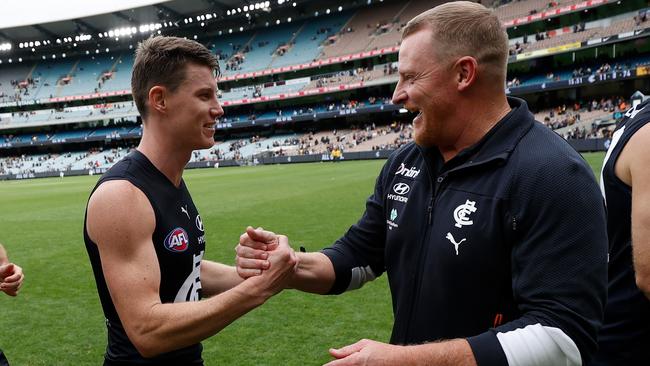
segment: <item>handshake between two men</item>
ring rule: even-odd
[[[290,288],[312,293],[323,294],[328,293],[334,284],[335,274],[333,264],[325,254],[319,252],[305,253],[297,253],[291,248],[287,237],[259,228],[248,227],[245,233],[241,235],[239,243],[236,247],[236,266],[238,275],[246,280],[259,281],[273,281],[267,286],[276,293],[286,288]],[[398,365],[407,358],[403,351],[408,351],[403,347],[365,339],[351,345],[337,349],[330,349],[329,353],[336,359],[324,366],[346,366],[370,364],[375,365]]]

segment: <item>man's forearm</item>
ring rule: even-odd
[[[226,291],[238,285],[243,282],[243,279],[238,275],[235,267],[215,262],[205,260],[201,260],[201,273],[202,295],[205,297],[210,297]]]
[[[253,281],[247,281],[207,300],[196,302],[165,304],[159,304],[152,306],[147,316],[131,327],[127,327],[128,336],[143,356],[151,357],[197,343],[217,333],[234,321],[256,307],[264,303],[271,295],[260,291]]]
[[[335,280],[335,274],[333,266],[329,258],[323,254],[318,252],[310,253],[297,253],[299,260],[299,265],[297,270],[289,284],[290,287],[299,290],[312,293],[325,294],[329,292],[333,285]]]
[[[404,361],[403,365],[419,365],[456,366],[475,366],[477,365],[469,343],[463,339],[454,339],[454,340],[410,346],[406,346],[404,351]]]

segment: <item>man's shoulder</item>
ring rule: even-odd
[[[129,181],[121,179],[115,179],[102,182],[93,193],[88,203],[87,216],[88,231],[89,235],[95,242],[99,239],[110,236],[117,230],[125,233],[133,231],[140,231],[156,222],[153,209],[146,196],[141,190]]]
[[[419,151],[417,146],[415,142],[412,141],[404,145],[403,145],[392,152],[388,158],[388,162],[395,161],[410,160],[415,159],[415,157],[419,155]]]
[[[141,209],[143,203],[148,203],[148,199],[141,189],[126,179],[111,179],[100,183],[91,196],[89,202],[89,212],[94,209],[125,208],[136,210]]]
[[[554,132],[543,125],[537,122],[521,140],[513,152],[511,158],[513,173],[517,178],[517,182],[524,185],[537,186],[537,191],[541,192],[545,187],[550,189],[559,185],[566,185],[569,180],[575,182],[569,186],[590,185],[597,188],[597,183],[593,172],[582,156],[565,140]]]
[[[535,122],[531,129],[525,134],[513,152],[519,159],[535,166],[544,165],[561,165],[579,162],[584,162],[579,153],[562,137],[539,122]]]

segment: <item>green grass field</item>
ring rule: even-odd
[[[0,182],[0,240],[8,250],[11,260],[21,265],[26,273],[25,284],[18,298],[0,297],[0,345],[13,365],[101,365],[106,339],[105,326],[82,236],[83,215],[87,196],[98,177],[69,177],[62,179],[46,179]],[[361,161],[336,164],[323,163],[198,170],[187,171],[184,176],[205,224],[207,241],[206,258],[229,264],[234,264],[234,246],[246,225],[261,226],[288,235],[294,248],[302,245],[312,252],[330,244],[360,217],[383,161]],[[219,334],[203,342],[206,365],[319,365],[329,360],[327,348],[347,344],[365,338],[388,341],[392,320],[390,297],[385,275],[360,290],[340,296],[322,296],[285,291],[231,325]],[[596,173],[600,170],[603,153],[584,155]]]

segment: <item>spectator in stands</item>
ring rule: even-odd
[[[580,155],[555,134],[534,121],[523,99],[507,98],[503,86],[506,80],[507,36],[495,14],[474,2],[449,2],[414,17],[404,29],[399,54],[399,79],[392,101],[418,113],[414,120],[414,141],[394,153],[384,165],[361,220],[331,247],[319,253],[299,253],[299,266],[290,287],[311,292],[336,294],[357,288],[387,271],[392,294],[395,319],[390,344],[366,340],[330,352],[337,360],[327,365],[381,364],[386,365],[580,365],[591,358],[596,349],[596,334],[601,322],[606,295],[607,249],[604,205],[592,172]],[[275,238],[273,232],[247,231],[237,248],[240,275],[247,277],[267,266],[255,258],[266,253],[259,248]]]
[[[599,334],[599,351],[592,366],[650,365],[650,263],[650,169],[650,99],[629,110],[615,131],[603,165],[602,178],[602,187],[608,210],[608,232],[610,241],[608,301],[606,309],[604,326]]]
[[[294,270],[296,260],[285,238],[281,239],[279,255],[267,257],[275,269],[251,281],[242,281],[233,267],[202,260],[206,245],[203,223],[182,178],[182,173],[194,150],[205,149],[214,146],[215,120],[224,113],[216,97],[217,86],[214,73],[219,71],[217,61],[207,48],[197,42],[175,37],[151,37],[138,46],[132,73],[132,93],[143,122],[142,138],[136,150],[112,167],[98,182],[89,200],[84,228],[84,239],[94,273],[108,328],[108,345],[105,357],[106,364],[134,365],[149,364],[179,365],[202,364],[200,341],[214,334],[279,291]]]
[[[24,275],[21,267],[9,261],[6,251],[2,244],[0,244],[0,291],[10,296],[17,296],[18,293],[23,284]],[[6,357],[0,348],[0,365],[7,366],[9,365]]]

